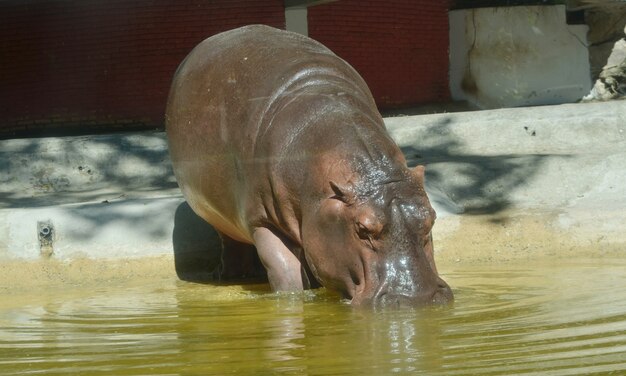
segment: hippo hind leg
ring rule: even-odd
[[[267,273],[261,262],[254,246],[236,241],[220,232],[222,243],[221,265],[215,271],[215,277],[223,281],[249,279],[267,281]]]

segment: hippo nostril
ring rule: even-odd
[[[354,286],[359,286],[361,285],[361,281],[359,276],[354,270],[350,270],[349,272],[351,281]]]
[[[441,277],[437,276],[437,284],[438,288],[443,288],[450,289],[449,285],[444,281]]]
[[[452,302],[454,298],[452,291],[449,285],[442,279],[438,278],[437,284],[438,286],[433,295],[431,299],[432,303],[437,304],[444,304]]]

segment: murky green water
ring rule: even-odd
[[[535,265],[456,266],[444,268],[446,279],[454,289],[457,299],[453,307],[392,310],[375,312],[354,309],[322,291],[298,296],[279,296],[267,293],[266,287],[218,287],[171,281],[148,285],[106,286],[90,289],[0,296],[0,375],[64,375],[73,374],[96,375],[385,375],[393,374],[458,375],[513,375],[528,374],[557,375],[626,374],[626,259],[584,260]]]

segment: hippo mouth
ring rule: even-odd
[[[398,292],[393,289],[389,281],[383,281],[373,293],[368,295],[364,290],[358,291],[350,301],[353,306],[372,306],[377,308],[392,307],[390,308],[409,307],[415,307],[433,305],[444,305],[452,303],[454,299],[452,291],[448,284],[438,276],[436,287],[432,289],[407,292]]]

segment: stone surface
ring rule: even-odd
[[[583,100],[588,101],[599,100],[604,101],[609,100],[626,98],[626,39],[619,39],[614,45],[607,61],[594,84],[591,91]]]
[[[570,103],[579,101],[591,88],[588,48],[586,41],[588,26],[580,24],[572,25],[566,23],[566,9],[564,5],[545,6],[517,6],[453,10],[449,13],[450,25],[450,90],[453,100],[464,100],[482,109]]]
[[[506,260],[547,256],[569,257],[578,254],[602,256],[626,250],[626,101],[606,102],[385,118],[390,134],[400,145],[410,165],[426,164],[426,187],[438,215],[434,233],[438,263]],[[44,263],[34,269],[47,270],[45,265],[54,265],[56,276],[63,263],[76,265],[75,260],[130,260],[160,257],[164,274],[183,273],[177,267],[198,262],[212,263],[219,243],[210,229],[198,230],[204,235],[188,239],[180,239],[185,233],[174,234],[175,228],[184,229],[201,225],[185,207],[170,170],[164,134],[147,132],[138,134],[0,141],[0,149],[4,154],[0,167],[2,204],[0,211],[0,258],[15,267],[22,262]],[[49,260],[41,255],[38,228],[40,221],[54,224],[53,252]],[[55,189],[39,191],[41,170],[51,177],[65,176],[70,184],[53,185]],[[98,175],[92,180],[81,175],[76,164],[93,166]],[[116,267],[124,268],[125,262],[115,262]],[[93,147],[71,147],[67,145],[89,145]],[[142,264],[132,261],[133,269]]]

